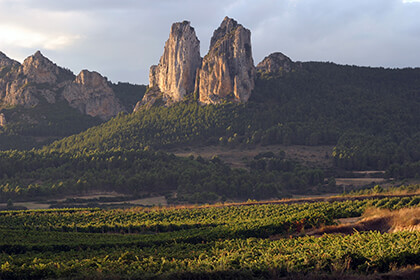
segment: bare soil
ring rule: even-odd
[[[368,185],[372,183],[377,184],[381,184],[385,182],[386,180],[383,178],[336,178],[336,183],[339,187],[340,185],[351,186],[363,186]]]
[[[321,235],[325,233],[335,233],[352,234],[355,230],[360,231],[378,231],[383,233],[386,232],[409,231],[420,231],[420,208],[408,208],[392,211],[385,209],[370,208],[366,210],[362,217],[357,218],[339,219],[339,225],[322,227],[322,228],[306,233],[310,235]]]

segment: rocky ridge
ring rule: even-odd
[[[203,60],[202,66],[199,72],[198,89],[200,102],[207,104],[212,103],[219,103],[225,100],[240,102],[246,102],[249,98],[254,87],[255,73],[255,68],[253,62],[250,35],[250,31],[231,18],[225,17],[219,28],[215,30],[211,39],[210,50]]]
[[[28,108],[36,106],[42,102],[53,104],[59,101],[67,101],[71,107],[78,109],[81,113],[86,114],[106,120],[114,116],[119,112],[124,110],[112,90],[107,84],[106,79],[97,73],[84,70],[76,77],[71,71],[60,67],[41,54],[38,50],[35,54],[25,59],[22,64],[12,60],[2,53],[0,53],[0,103],[4,106],[11,106],[20,105]]]
[[[288,73],[300,67],[302,65],[299,63],[294,62],[288,57],[280,52],[275,52],[266,57],[258,64],[256,68],[258,72],[263,74],[266,73],[281,73],[283,72]]]
[[[108,84],[108,80],[96,72],[91,72],[87,70],[82,70],[72,83],[66,86],[63,91],[62,95],[71,107],[78,109],[82,113],[92,116],[98,116],[104,119],[107,119],[118,114],[119,112],[124,111],[124,109],[117,99],[113,91]]]
[[[250,31],[229,17],[225,17],[219,28],[215,30],[211,40],[209,53],[201,60],[199,49],[199,42],[192,27],[188,21],[176,23],[172,25],[168,41],[165,44],[164,53],[160,59],[159,64],[151,67],[149,78],[149,89],[141,101],[136,104],[135,112],[141,108],[147,108],[155,104],[169,106],[176,102],[182,101],[184,97],[195,92],[199,97],[199,101],[204,104],[216,104],[227,100],[237,102],[246,102],[249,98],[253,89],[256,72],[253,62],[250,38]]]
[[[172,25],[169,37],[165,44],[164,51],[158,65],[151,65],[149,77],[149,91],[135,107],[135,111],[145,105],[147,107],[151,106],[160,100],[167,106],[183,100],[184,96],[193,92],[194,90],[196,73],[201,64],[200,47],[200,42],[197,37],[194,28],[190,26],[190,21],[176,22]]]

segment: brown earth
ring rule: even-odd
[[[334,226],[326,226],[308,233],[310,235],[321,235],[325,233],[336,233],[351,234],[357,231],[378,231],[382,233],[386,232],[409,231],[416,231],[420,230],[420,207],[415,208],[408,208],[392,211],[385,209],[370,208],[366,210],[362,217],[358,218],[341,219],[342,224]]]

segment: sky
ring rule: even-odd
[[[218,27],[225,16],[234,18],[245,27],[251,30],[252,50],[255,65],[270,53],[280,51],[295,61],[327,61],[343,64],[389,68],[420,67],[420,0],[235,0],[231,1],[223,0],[23,0],[0,0],[0,51],[8,56],[21,62],[38,50],[60,66],[70,69],[76,74],[85,69],[99,72],[113,82],[127,82],[139,84],[148,84],[148,75],[150,66],[159,62],[172,23],[188,20],[194,28],[200,41],[201,57],[207,53],[213,31]]]

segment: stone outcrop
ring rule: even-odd
[[[16,61],[11,59],[4,54],[5,53],[0,52],[0,74],[3,70],[7,70],[4,68],[18,67],[20,64],[20,63]],[[10,69],[6,69],[8,70]]]
[[[52,104],[64,100],[68,102],[70,106],[78,109],[81,113],[104,119],[108,119],[125,110],[116,97],[113,91],[108,85],[107,80],[95,72],[82,71],[77,77],[69,70],[61,68],[37,51],[35,54],[25,59],[22,64],[10,59],[2,53],[0,53],[0,103],[4,105],[20,105],[28,108],[36,106],[42,102],[46,102]]]
[[[96,72],[91,72],[83,69],[73,82],[64,88],[62,95],[69,105],[77,109],[81,112],[88,115],[102,118],[104,120],[109,119],[124,110],[122,106],[117,99],[113,91],[108,84],[108,80]]]
[[[46,84],[54,86],[61,82],[62,82],[74,79],[74,74],[69,70],[64,69],[58,66],[43,55],[38,50],[35,54],[25,59],[19,72],[27,78],[31,82],[37,84]]]
[[[212,103],[219,103],[225,100],[240,102],[246,102],[249,98],[254,87],[256,71],[253,62],[250,35],[250,31],[231,18],[225,17],[219,28],[215,30],[211,40],[209,53],[203,59],[202,66],[199,72],[196,89],[198,89],[200,102],[207,104]]]
[[[0,127],[2,127],[6,125],[7,123],[5,116],[3,113],[0,113]]]
[[[151,65],[149,77],[149,91],[138,105],[153,104],[157,99],[162,99],[165,105],[169,105],[175,102],[183,101],[184,96],[193,92],[195,83],[196,71],[201,66],[200,46],[200,42],[197,37],[194,28],[190,26],[190,22],[184,21],[182,22],[174,23],[171,28],[169,39],[165,42],[164,52],[160,60],[158,65]]]
[[[294,70],[300,66],[300,63],[296,63],[291,60],[290,58],[283,54],[279,52],[275,52],[266,57],[258,64],[256,68],[259,73],[279,73],[286,72],[286,73],[290,72]]]
[[[219,28],[215,30],[211,40],[209,53],[201,60],[199,49],[199,43],[194,30],[188,21],[173,24],[168,41],[165,44],[164,52],[158,65],[154,65],[150,68],[149,81],[149,89],[143,98],[135,107],[134,111],[154,105],[160,105],[169,106],[175,102],[182,101],[186,95],[195,92],[199,97],[199,101],[204,104],[217,104],[225,101],[246,102],[249,98],[254,87],[256,72],[253,61],[250,37],[250,31],[231,18],[225,17]]]

